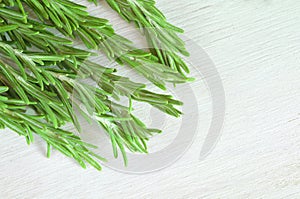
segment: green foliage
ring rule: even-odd
[[[0,128],[9,128],[18,134],[25,137],[28,144],[32,143],[34,139],[33,133],[40,137],[49,145],[47,154],[49,157],[51,147],[74,159],[83,167],[88,163],[100,170],[101,168],[97,160],[104,161],[104,159],[91,151],[95,146],[83,142],[76,133],[66,131],[61,128],[68,122],[72,122],[78,131],[82,130],[73,106],[88,120],[94,119],[102,126],[110,137],[115,157],[118,157],[118,150],[122,153],[125,163],[127,163],[125,148],[135,152],[147,153],[146,141],[155,133],[160,133],[160,130],[148,128],[145,124],[132,114],[132,102],[128,107],[119,104],[118,100],[123,96],[129,99],[146,103],[172,116],[179,117],[182,113],[175,107],[183,104],[171,96],[152,92],[146,89],[146,85],[132,81],[128,78],[117,75],[115,69],[105,67],[88,59],[95,55],[88,50],[75,48],[73,43],[76,39],[81,40],[88,49],[100,49],[109,59],[116,59],[119,63],[128,65],[160,88],[165,89],[166,82],[177,83],[183,83],[189,80],[185,76],[159,62],[158,58],[150,53],[134,48],[130,41],[116,34],[107,20],[90,16],[85,7],[70,1],[54,0],[0,0]],[[84,83],[87,78],[97,83],[97,87]],[[53,32],[60,32],[64,36],[59,36]],[[29,114],[27,110],[32,110],[35,114]]]
[[[152,50],[151,49],[152,54],[157,56],[160,62],[161,63],[179,72],[180,74],[185,75],[185,73],[190,73],[187,65],[179,55],[190,56],[185,47],[185,43],[177,36],[177,33],[183,33],[183,30],[169,23],[166,18],[160,10],[156,8],[154,0],[106,0],[110,7],[119,13],[122,18],[129,22],[135,23],[136,25],[146,37],[148,43]],[[94,2],[97,0],[93,0]]]

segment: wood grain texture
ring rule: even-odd
[[[215,64],[222,78],[226,94],[226,120],[222,135],[214,151],[203,162],[198,160],[199,154],[209,123],[207,117],[211,114],[209,94],[200,80],[193,83],[200,107],[199,133],[189,151],[173,165],[163,170],[145,175],[129,175],[105,168],[101,173],[91,168],[83,170],[71,160],[55,151],[50,159],[45,158],[45,144],[38,140],[29,148],[23,139],[6,130],[1,132],[0,149],[1,153],[0,168],[0,198],[173,198],[300,198],[300,78],[300,36],[300,2],[292,0],[281,1],[277,0],[235,0],[229,1],[212,0],[208,1],[190,0],[172,1],[159,1],[158,5],[172,23],[184,28],[187,36],[191,38],[208,53]],[[138,42],[143,40],[138,34],[132,33],[133,27],[123,21],[105,5],[97,8],[88,3],[91,12],[95,15],[110,19],[118,33],[125,35]],[[155,140],[171,138],[163,136]],[[157,142],[164,145],[163,141]]]

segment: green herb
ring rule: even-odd
[[[155,133],[160,133],[160,130],[148,128],[145,124],[132,114],[133,107],[131,101],[134,100],[147,103],[172,116],[179,117],[182,113],[175,107],[183,104],[171,96],[152,92],[146,89],[145,84],[133,82],[128,78],[117,75],[115,69],[102,66],[89,60],[93,53],[73,46],[73,40],[79,38],[89,48],[95,49],[99,47],[109,58],[116,59],[121,63],[126,63],[159,87],[165,89],[165,82],[178,83],[183,83],[187,81],[185,77],[174,70],[158,62],[157,58],[150,53],[135,49],[128,40],[116,34],[107,20],[90,16],[85,7],[70,1],[53,0],[49,1],[23,0],[1,0],[0,6],[0,128],[9,128],[25,138],[28,144],[32,143],[34,138],[33,133],[39,136],[47,142],[47,156],[50,156],[51,148],[57,149],[67,156],[73,158],[83,167],[88,163],[100,170],[101,168],[97,160],[105,160],[91,151],[95,146],[83,142],[77,134],[60,129],[68,122],[72,122],[78,131],[82,131],[73,107],[73,104],[87,120],[95,119],[106,131],[110,137],[115,157],[118,157],[118,150],[122,153],[125,164],[127,163],[125,148],[135,152],[147,153],[146,141]],[[130,102],[128,107],[117,103],[121,96],[127,97]],[[88,78],[99,86],[92,86],[81,81]],[[53,32],[60,31],[65,36],[57,36]],[[35,16],[27,15],[29,11],[34,11]],[[27,110],[32,110],[34,114],[29,114]]]
[[[79,5],[67,0],[46,0],[42,1],[22,0],[21,1],[26,3],[34,12],[40,20],[49,25],[53,26],[66,36],[81,39],[86,46],[91,49],[100,49],[111,59],[116,59],[121,64],[126,64],[131,67],[161,89],[166,89],[165,84],[166,82],[177,83],[186,83],[189,79],[178,73],[174,70],[170,70],[166,65],[158,63],[157,58],[150,53],[135,48],[130,41],[115,33],[112,27],[107,20],[91,16],[89,14],[84,6]]]
[[[164,65],[168,66],[184,75],[190,72],[187,65],[179,55],[190,56],[185,47],[185,43],[177,35],[177,33],[183,33],[183,30],[169,23],[166,18],[160,10],[156,8],[154,0],[106,0],[110,7],[119,13],[123,19],[124,19],[128,22],[134,22],[136,25],[146,37],[149,45],[152,49],[151,50],[152,54],[157,56],[160,62]],[[96,0],[91,1],[96,2]]]

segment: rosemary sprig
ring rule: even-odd
[[[48,149],[47,156],[50,157],[50,146],[58,150],[65,155],[74,159],[84,168],[86,168],[86,163],[88,163],[96,168],[96,169],[101,170],[101,166],[96,159],[102,161],[107,161],[99,155],[97,155],[90,150],[91,148],[95,148],[95,146],[84,142],[76,135],[74,133],[57,128],[53,128],[52,126],[47,123],[43,121],[45,115],[30,115],[24,112],[27,108],[28,104],[35,104],[35,102],[25,102],[19,99],[10,98],[6,92],[10,89],[5,86],[0,86],[0,126],[2,129],[8,127],[19,135],[25,137],[28,144],[32,143],[34,139],[33,133],[39,135],[42,139],[46,141],[48,145]]]
[[[157,58],[150,53],[135,48],[130,41],[121,36],[116,34],[114,30],[107,20],[91,16],[86,10],[86,7],[67,0],[46,0],[42,1],[30,0],[20,0],[27,4],[34,12],[42,22],[55,27],[66,36],[73,38],[79,38],[89,49],[100,49],[111,59],[116,59],[117,62],[121,64],[126,64],[135,70],[161,89],[166,89],[165,82],[176,83],[184,83],[191,80],[173,70],[172,70],[165,65],[158,62]]]
[[[55,59],[53,65],[57,64],[60,68],[63,68],[69,71],[73,71],[73,74],[67,74],[75,76],[78,75],[76,71],[84,72],[87,74],[80,74],[86,77],[92,76],[94,80],[99,81],[99,85],[106,91],[112,94],[111,92],[116,92],[124,96],[130,96],[132,99],[140,101],[148,102],[154,105],[156,100],[161,110],[171,110],[166,112],[177,117],[181,114],[172,106],[175,105],[181,105],[181,103],[172,99],[172,96],[156,94],[141,88],[145,88],[145,84],[138,84],[131,81],[127,78],[110,74],[116,70],[106,68],[98,64],[96,64],[86,60],[91,54],[88,52],[67,46],[70,42],[70,41],[60,37],[55,36],[46,30],[46,26],[39,24],[35,21],[28,19],[28,21],[32,23],[30,29],[29,27],[19,28],[16,30],[9,31],[9,34],[11,41],[16,41],[16,44],[25,44],[25,46],[17,46],[25,51],[28,48],[26,44],[30,44],[37,48],[47,52],[50,51],[48,55],[44,53],[34,53],[35,58],[43,56],[43,59],[49,59],[44,62],[40,60],[42,66],[48,61],[49,65],[50,58]],[[16,21],[10,21],[10,24],[19,25],[20,22]],[[38,75],[39,71],[34,71]],[[28,55],[25,59],[29,60]],[[168,106],[163,108],[162,105]],[[148,96],[144,94],[148,92]]]
[[[86,109],[90,111],[88,116],[92,117],[98,121],[100,125],[104,126],[109,125],[110,129],[114,125],[114,134],[107,130],[111,137],[116,158],[117,156],[115,141],[116,140],[124,156],[125,164],[127,160],[126,159],[124,145],[131,150],[137,152],[146,152],[145,142],[149,136],[160,131],[155,129],[147,129],[144,124],[131,114],[128,107],[121,106],[111,101],[105,96],[106,92],[78,82],[70,77],[77,77],[72,75],[72,73],[66,74],[66,71],[59,71],[51,69],[46,69],[41,71],[42,76],[39,77],[45,85],[41,88],[35,77],[26,75],[26,81],[22,76],[21,72],[17,71],[17,70],[1,61],[0,66],[1,72],[0,79],[3,85],[11,86],[15,89],[11,91],[10,95],[19,97],[28,106],[30,105],[39,114],[44,115],[45,119],[55,127],[52,128],[57,128],[68,121],[73,121],[76,127],[80,128],[76,116],[71,107],[74,99],[70,97],[70,92],[78,93],[80,94],[74,96],[76,100],[85,105]],[[22,60],[25,60],[33,62],[28,55],[22,55]],[[4,45],[6,52],[12,50],[10,46]],[[31,65],[32,69],[38,65]],[[92,109],[89,105],[94,106]],[[21,57],[21,52],[18,53]],[[9,60],[14,62],[14,59]],[[59,125],[58,121],[62,122]],[[19,58],[17,62],[21,60]]]
[[[183,30],[169,23],[166,18],[163,14],[155,5],[155,0],[106,0],[110,7],[119,13],[122,18],[129,22],[134,22],[136,25],[146,37],[146,38],[151,49],[152,54],[157,56],[162,64],[168,66],[184,75],[190,71],[187,65],[179,55],[189,56],[189,54],[185,47],[185,43],[177,35],[177,33],[183,33]],[[91,0],[95,2],[97,0]]]

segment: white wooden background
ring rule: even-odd
[[[186,35],[196,41],[210,56],[216,65],[224,84],[226,95],[226,120],[221,137],[214,151],[203,162],[198,160],[199,154],[209,123],[205,121],[205,116],[210,114],[209,94],[198,80],[194,85],[199,90],[198,97],[201,108],[199,134],[188,152],[176,163],[164,170],[144,175],[131,175],[117,172],[105,167],[101,173],[91,168],[83,170],[76,163],[55,152],[50,159],[46,159],[44,145],[40,140],[28,148],[23,139],[8,131],[1,131],[0,146],[0,198],[191,198],[300,198],[300,78],[300,2],[293,0],[200,0],[165,1],[161,0],[158,4],[170,21],[186,30]],[[104,4],[104,6],[89,9],[96,15],[110,19],[119,33],[124,34],[128,29],[132,29]]]

